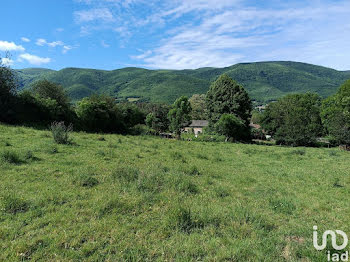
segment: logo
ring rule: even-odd
[[[313,226],[313,244],[316,250],[320,251],[325,249],[327,246],[327,240],[329,235],[331,238],[331,242],[333,249],[338,251],[343,250],[347,247],[348,243],[348,237],[346,233],[340,230],[327,230],[323,233],[322,238],[322,242],[320,246],[318,242],[318,237],[317,226]],[[333,253],[332,255],[330,250],[328,250],[327,253],[327,257],[328,261],[349,261],[349,255],[348,251],[338,254],[340,253]],[[337,241],[337,235],[341,237],[343,241],[341,245],[337,245],[341,241]]]

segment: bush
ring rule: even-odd
[[[245,126],[244,121],[243,121],[238,117],[232,114],[223,114],[215,125],[215,127],[218,133],[225,136],[227,141],[231,138],[236,141],[247,140],[247,139],[250,135],[250,130]]]
[[[5,151],[1,153],[0,158],[3,162],[6,162],[12,164],[19,164],[23,162],[20,157],[16,152],[9,151]]]
[[[64,122],[53,122],[50,128],[52,132],[54,140],[57,144],[69,144],[71,143],[71,139],[69,137],[71,131],[72,133],[73,127],[71,124],[69,126],[65,126]]]
[[[126,133],[127,128],[124,122],[124,118],[123,113],[115,103],[115,100],[111,97],[94,95],[90,97],[82,99],[77,105],[76,110],[77,115],[79,119],[80,123],[85,131],[115,133]]]

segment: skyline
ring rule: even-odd
[[[350,12],[350,2],[341,0],[335,1],[321,0],[307,1],[286,1],[272,0],[264,3],[260,1],[222,0],[213,1],[193,0],[160,1],[130,0],[64,0],[54,4],[43,0],[28,1],[6,0],[2,4],[4,22],[0,26],[0,53],[3,57],[6,50],[10,51],[12,58],[2,60],[14,68],[43,67],[55,70],[70,67],[93,68],[111,70],[126,67],[141,67],[151,69],[192,69],[204,67],[225,67],[238,63],[268,61],[294,61],[314,64],[341,70],[350,70],[350,23],[347,18]]]

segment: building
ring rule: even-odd
[[[192,132],[197,136],[199,134],[203,133],[203,129],[208,126],[209,122],[206,120],[192,120],[191,124],[187,127],[184,128],[184,132]]]

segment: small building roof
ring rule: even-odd
[[[189,127],[207,127],[209,123],[207,120],[192,120],[191,125],[190,123]]]

